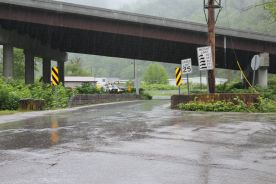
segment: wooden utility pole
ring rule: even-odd
[[[208,43],[211,47],[212,53],[212,60],[214,69],[208,71],[208,87],[209,93],[215,93],[215,66],[216,62],[215,53],[215,42],[216,44],[215,35],[215,26],[216,22],[215,17],[215,6],[214,1],[216,0],[208,0]]]

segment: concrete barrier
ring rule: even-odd
[[[200,102],[213,102],[218,101],[235,102],[234,98],[238,98],[244,102],[244,103],[249,105],[250,104],[257,103],[259,100],[260,95],[258,94],[244,94],[226,93],[218,93],[214,94],[210,94],[192,95],[173,95],[171,98],[171,108],[173,109],[177,108],[178,104],[183,103],[187,103],[195,101]]]
[[[74,107],[84,105],[97,104],[101,103],[105,103],[121,101],[128,101],[137,100],[141,100],[141,98],[139,95],[131,94],[79,94],[81,95],[77,95],[70,98],[69,103],[69,107]]]
[[[45,102],[44,100],[32,99],[21,99],[19,102],[19,110],[22,111],[40,111],[45,109]]]

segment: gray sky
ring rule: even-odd
[[[127,4],[133,3],[139,0],[56,0],[59,1],[71,3],[79,4],[83,5],[94,6],[100,7],[107,8],[117,9]]]

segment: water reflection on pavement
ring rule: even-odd
[[[240,183],[247,184],[276,184],[276,115],[270,114],[215,113],[183,112],[169,109],[169,101],[150,101],[94,107],[72,112],[34,118],[22,121],[0,124],[0,172],[1,184],[20,183],[116,183],[145,183],[152,184],[166,183],[227,184],[235,184]]]

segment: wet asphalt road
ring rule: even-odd
[[[168,101],[148,101],[88,108],[73,112],[40,117],[22,121],[0,124],[0,184],[62,184],[161,184],[272,184],[276,184],[276,115],[260,114],[216,113],[195,113],[170,110]]]

